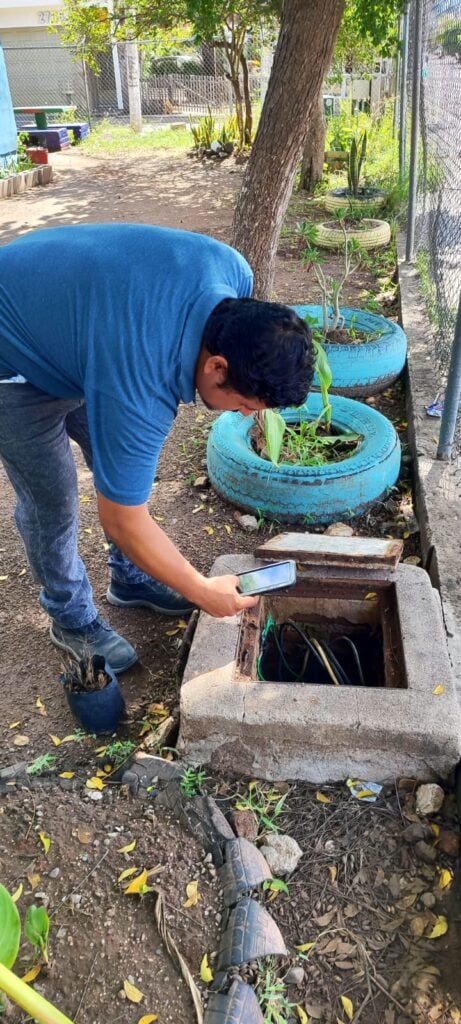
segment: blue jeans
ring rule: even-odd
[[[0,383],[0,457],[16,495],[15,521],[26,550],[28,561],[34,577],[42,586],[39,600],[45,611],[63,628],[81,628],[93,621],[97,613],[85,567],[78,553],[79,502],[76,470],[69,439],[78,442],[88,466],[92,469],[92,453],[84,401],[75,399],[58,399],[43,392],[28,383]],[[108,561],[113,579],[123,583],[140,583],[148,579],[147,575],[132,564],[115,545],[110,544]]]

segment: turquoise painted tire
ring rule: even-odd
[[[383,391],[397,379],[405,366],[407,349],[407,338],[401,327],[396,323],[382,316],[347,307],[341,307],[341,312],[344,317],[345,326],[349,327],[352,321],[357,329],[374,334],[381,332],[376,340],[357,345],[349,344],[325,343],[325,350],[332,370],[333,382],[331,390],[333,394],[342,395],[346,397],[367,397]],[[322,308],[317,305],[294,305],[293,308],[302,319],[307,314],[322,323]],[[314,376],[314,386],[319,387],[318,377]]]
[[[355,431],[363,435],[363,440],[356,454],[341,462],[321,467],[303,467],[286,464],[276,467],[259,457],[252,447],[250,434],[254,419],[226,411],[215,421],[209,436],[207,453],[209,478],[216,491],[231,503],[241,509],[262,513],[268,518],[287,523],[327,523],[353,517],[381,498],[398,479],[401,455],[399,438],[392,424],[380,413],[364,404],[346,398],[332,396],[333,424],[343,431]],[[282,411],[285,420],[291,423],[314,418],[322,411],[321,395],[311,392],[307,403],[297,410],[287,409]]]

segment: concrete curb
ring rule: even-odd
[[[409,430],[414,459],[417,514],[420,526],[423,563],[440,595],[450,658],[452,665],[458,699],[461,700],[461,553],[455,539],[459,534],[461,518],[461,461],[460,457],[450,462],[437,461],[436,452],[440,422],[426,415],[425,409],[434,399],[437,388],[433,360],[428,340],[433,331],[428,319],[419,287],[419,276],[415,267],[405,262],[405,236],[401,233],[398,238],[398,254],[402,325],[408,340],[407,399]]]

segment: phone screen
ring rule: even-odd
[[[239,579],[239,589],[242,594],[247,595],[277,588],[287,586],[294,581],[292,563],[287,561],[263,567],[247,573],[240,574]]]

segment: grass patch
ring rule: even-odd
[[[188,127],[178,128],[173,128],[169,126],[158,128],[147,124],[141,134],[134,132],[129,126],[113,124],[108,119],[104,119],[92,128],[89,138],[80,144],[80,148],[89,155],[118,155],[123,153],[168,150],[183,151],[191,147],[191,134]]]

